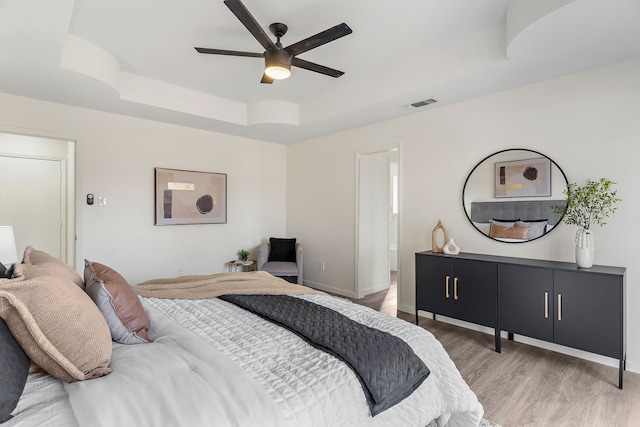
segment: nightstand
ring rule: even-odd
[[[229,272],[238,272],[238,268],[240,268],[240,272],[244,271],[245,266],[248,270],[246,271],[257,270],[257,268],[256,261],[252,260],[245,260],[247,261],[239,260],[234,260],[229,262]]]

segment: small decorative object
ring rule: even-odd
[[[617,191],[611,188],[614,183],[610,180],[603,178],[596,181],[588,179],[586,185],[581,187],[574,183],[568,183],[564,193],[567,198],[565,206],[555,206],[553,211],[564,215],[563,221],[570,225],[577,225],[579,228],[576,234],[576,264],[582,268],[589,268],[593,265],[594,257],[594,242],[590,226],[594,224],[601,226],[606,224],[605,219],[615,212],[617,208],[615,204],[622,200],[617,197]]]
[[[460,251],[460,249],[458,245],[456,245],[453,238],[450,238],[443,248],[443,252],[448,255],[458,255]]]
[[[239,259],[246,262],[249,255],[251,253],[243,249],[239,251],[238,250],[237,256],[238,254]]]
[[[443,244],[446,244],[450,239],[448,232],[446,228],[439,219],[438,222],[432,233],[432,252],[437,253],[444,253],[443,246],[438,246],[437,241],[438,230],[443,233]]]

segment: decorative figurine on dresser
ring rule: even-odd
[[[435,253],[444,253],[450,255],[456,255],[460,252],[460,248],[455,243],[453,239],[449,235],[448,231],[440,219],[438,222],[432,233],[432,251]],[[439,232],[443,234],[443,246],[438,246],[438,236]]]

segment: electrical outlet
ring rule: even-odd
[[[325,271],[325,265],[324,261],[323,261],[319,263],[319,267],[320,271]]]

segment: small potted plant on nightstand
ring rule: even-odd
[[[588,179],[586,185],[580,186],[574,183],[568,183],[565,192],[567,199],[567,206],[555,206],[554,211],[564,215],[563,221],[570,225],[577,225],[579,228],[576,235],[576,262],[578,267],[589,268],[593,265],[594,255],[594,247],[593,238],[590,226],[595,224],[602,226],[606,224],[605,219],[615,212],[617,208],[615,204],[621,200],[617,197],[617,190],[612,189],[613,181],[604,178],[594,181]]]
[[[239,250],[237,254],[240,260],[243,261],[247,261],[247,259],[250,253],[249,251],[242,249],[240,250]]]

